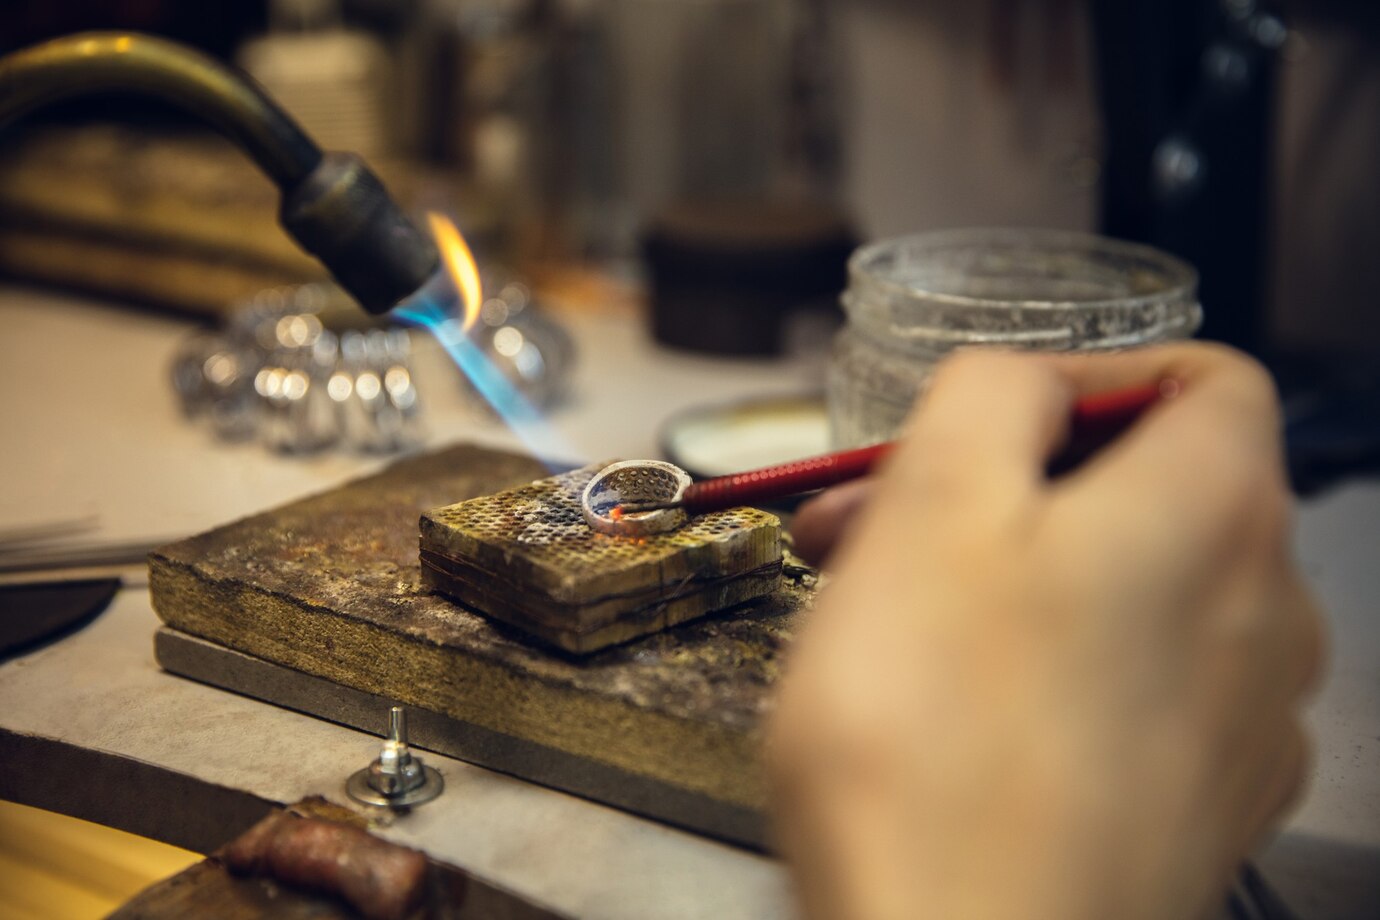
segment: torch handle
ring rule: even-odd
[[[895,447],[895,442],[884,442],[875,445],[832,453],[697,482],[686,489],[680,503],[689,514],[698,514],[743,505],[752,505],[823,488],[868,475],[879,461]],[[1057,475],[1068,470],[1123,430],[1148,407],[1162,397],[1172,396],[1178,387],[1171,380],[1162,383],[1114,391],[1082,398],[1075,405],[1071,414],[1069,437],[1063,449],[1049,464],[1050,475]]]

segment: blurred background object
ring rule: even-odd
[[[271,184],[225,142],[211,135],[159,136],[140,129],[106,123],[83,126],[48,125],[19,137],[11,130],[0,147],[0,265],[8,274],[69,288],[85,289],[127,300],[215,314],[267,287],[325,277],[324,269],[294,244],[275,221],[277,196]]]
[[[662,344],[716,353],[762,355],[778,353],[788,346],[792,320],[805,315],[837,316],[839,293],[846,281],[845,263],[858,242],[848,222],[834,207],[816,202],[755,199],[689,199],[660,211],[648,222],[643,242],[653,334]]]
[[[7,4],[0,11],[0,52],[8,52],[41,41],[79,30],[124,29],[144,31],[183,41],[222,59],[229,59],[241,40],[266,26],[266,8],[264,0],[245,2],[217,0],[191,5],[173,0],[65,0],[60,4],[27,3]],[[104,106],[85,100],[74,105],[74,109],[98,110]]]
[[[1107,234],[1150,242],[1188,259],[1202,271],[1204,302],[1210,304],[1203,335],[1259,354],[1264,344],[1265,316],[1263,302],[1269,204],[1269,175],[1278,56],[1288,36],[1276,0],[1166,0],[1155,3],[1097,0],[1090,4],[1104,145],[1100,224]]]
[[[1374,358],[1380,353],[1380,313],[1375,292],[1380,291],[1380,261],[1374,257],[1380,242],[1380,87],[1380,5],[1366,0],[1294,0],[1286,5],[1290,35],[1284,46],[1277,105],[1269,264],[1267,268],[1268,341],[1302,355],[1338,354]]]
[[[646,303],[646,321],[660,342],[736,355],[778,351],[802,305],[828,303],[841,288],[849,242],[961,226],[1048,227],[1099,232],[1149,243],[1188,260],[1200,271],[1206,334],[1259,354],[1312,415],[1334,411],[1320,390],[1346,390],[1338,405],[1364,403],[1375,386],[1362,369],[1380,353],[1380,310],[1374,309],[1380,222],[1380,15],[1368,0],[980,0],[263,0],[186,4],[76,2],[49,9],[31,3],[0,10],[0,40],[12,47],[72,29],[124,25],[184,39],[252,70],[331,143],[383,156],[382,173],[410,207],[456,213],[482,264],[501,264],[534,283],[537,298],[599,311],[616,290],[620,305]],[[268,187],[215,140],[159,105],[117,99],[74,104],[0,138],[0,270],[15,276],[183,309],[220,314],[262,289],[320,277],[272,224]]]
[[[509,281],[487,288],[498,292],[485,298],[479,310],[479,321],[470,332],[470,336],[484,353],[494,368],[537,410],[557,409],[570,394],[570,384],[576,356],[575,342],[563,326],[536,302],[529,286],[516,281]],[[488,400],[475,390],[473,382],[461,376],[475,406],[489,406]]]
[[[563,92],[577,88],[557,66],[560,33],[566,23],[551,0],[419,0],[395,6],[406,11],[395,47],[399,68],[398,122],[405,149],[411,156],[468,176],[497,213],[507,247],[524,245],[540,250],[555,235],[554,220],[564,194],[562,184],[568,169],[579,169],[581,149],[570,141],[573,125],[592,109],[587,99],[573,99],[561,106]]]
[[[1380,163],[1380,7],[1368,0],[1106,0],[992,0],[968,4],[938,0],[839,0],[835,22],[845,58],[844,103],[845,195],[864,238],[976,225],[1092,230],[1149,243],[1192,262],[1200,273],[1205,335],[1243,347],[1266,362],[1285,393],[1296,486],[1314,488],[1380,465],[1380,427],[1363,407],[1380,401],[1380,313],[1373,293],[1379,288]]]
[[[826,402],[822,393],[796,397],[766,397],[687,410],[668,419],[661,429],[661,450],[669,460],[684,469],[696,480],[723,476],[826,453],[831,446]],[[772,503],[774,507],[794,508],[800,499],[798,495]]]
[[[200,854],[104,826],[10,802],[0,802],[0,876],[6,880],[6,900],[0,914],[8,920],[28,920],[47,917],[62,917],[72,919],[106,917],[144,888],[201,860]]]
[[[197,331],[184,338],[172,362],[171,379],[185,418],[206,425],[220,439],[233,442],[255,439],[276,452],[308,455],[330,447],[365,453],[390,453],[420,447],[425,439],[421,421],[422,405],[413,368],[413,339],[407,329],[362,317],[341,289],[326,282],[264,290],[239,306],[219,332]],[[479,321],[469,335],[499,373],[536,408],[550,408],[567,394],[575,353],[569,333],[533,303],[528,287],[511,281],[482,303]],[[455,376],[478,412],[488,403],[458,371]]]
[[[67,0],[0,4],[0,53],[81,29],[133,29],[181,40],[253,73],[326,145],[365,154],[406,209],[453,214],[491,279],[471,341],[583,456],[654,454],[660,425],[664,450],[698,471],[723,473],[823,451],[826,335],[796,336],[799,320],[835,322],[853,242],[964,227],[1050,228],[1133,237],[1187,258],[1200,272],[1207,331],[1264,357],[1284,387],[1292,482],[1307,492],[1380,467],[1380,259],[1380,5],[1371,0],[179,0]],[[0,131],[0,272],[5,275],[6,372],[17,394],[7,418],[22,449],[7,451],[8,526],[50,525],[39,549],[9,547],[11,567],[66,565],[204,527],[344,480],[426,435],[520,446],[432,341],[395,330],[343,327],[320,313],[321,269],[278,228],[274,188],[235,151],[185,113],[145,99],[77,99]],[[1308,916],[1351,918],[1374,904],[1374,840],[1360,787],[1330,782],[1328,758],[1314,793],[1315,816],[1278,861],[1321,906]],[[1352,752],[1357,699],[1374,701],[1369,642],[1340,642],[1335,701],[1321,724],[1332,751]],[[1314,564],[1369,573],[1365,514],[1327,529]],[[89,505],[101,524],[89,534],[53,534],[52,524],[85,519]],[[176,346],[177,400],[168,399],[167,362]],[[30,284],[99,294],[94,300],[35,290]],[[1365,611],[1367,602],[1339,592],[1339,608]],[[180,424],[179,407],[212,433]],[[133,315],[131,305],[179,315]]]
[[[397,151],[394,127],[387,121],[387,101],[396,95],[392,82],[392,61],[382,41],[370,31],[344,26],[338,0],[269,0],[270,31],[267,35],[247,40],[236,53],[236,62],[296,119],[324,149],[352,151],[370,159]]]
[[[616,167],[623,205],[638,224],[673,203],[712,200],[830,199],[837,170],[838,136],[832,107],[833,73],[824,4],[810,0],[695,0],[671,4],[658,0],[608,0],[604,9],[616,92]]]
[[[256,438],[275,451],[302,455],[337,445],[364,452],[391,452],[421,445],[419,398],[411,367],[411,339],[404,328],[376,323],[363,328],[345,293],[331,284],[320,283],[261,292],[234,313],[220,334],[194,333],[181,346],[172,366],[172,380],[186,418],[205,422],[219,438],[234,441]]]
[[[1159,246],[1194,263],[1201,273],[1207,336],[1234,341],[1282,366],[1304,357],[1325,361],[1373,359],[1380,351],[1380,313],[1374,307],[1380,222],[1380,14],[1369,0],[1273,3],[1250,0],[1113,0],[1083,4],[1066,0],[993,0],[969,5],[938,0],[850,0],[836,4],[838,31],[848,61],[845,104],[846,196],[866,238],[972,225],[1039,226],[1094,230]],[[1190,152],[1166,142],[1187,139]]]
[[[76,126],[53,124],[0,134],[0,271],[13,276],[102,293],[122,300],[217,316],[267,287],[326,278],[325,269],[295,243],[278,223],[278,191],[228,142],[208,132],[188,131],[173,133],[105,123]],[[390,190],[404,207],[457,207],[471,215],[472,235],[480,244],[488,241],[487,225],[461,187],[447,176],[395,160],[379,168]]]
[[[0,45],[6,50],[77,28],[128,27],[164,34],[242,62],[331,144],[399,158],[389,181],[426,185],[412,200],[429,208],[458,194],[465,233],[513,263],[588,264],[637,277],[644,234],[682,207],[712,201],[803,203],[853,217],[863,239],[958,226],[1039,226],[1097,231],[1151,243],[1192,261],[1202,274],[1207,333],[1269,355],[1375,354],[1380,313],[1366,305],[1376,283],[1380,193],[1373,165],[1380,157],[1380,15],[1368,0],[982,0],[357,0],[212,0],[206,3],[76,1],[59,5],[19,4],[0,10]],[[72,249],[73,281],[167,303],[213,299],[152,275],[149,250],[131,245],[117,225],[100,231],[124,246],[92,269],[90,225],[34,230],[34,198],[60,175],[85,187],[71,199],[139,202],[152,193],[129,185],[130,147],[186,131],[186,121],[153,104],[114,99],[73,104],[46,120],[86,125],[98,116],[135,126],[129,147],[65,136],[33,150],[24,172],[6,184],[4,271],[63,283],[55,252]],[[304,280],[287,256],[256,252],[253,280],[227,240],[201,238],[202,256],[226,246],[223,306],[272,284]],[[146,152],[147,166],[206,223],[212,185],[253,198],[256,186],[240,177],[179,178],[173,163],[188,153]],[[13,157],[33,130],[6,133],[0,151]],[[224,224],[248,225],[249,204]],[[275,234],[245,231],[243,238],[264,241]],[[130,240],[148,235],[134,220]]]
[[[956,349],[971,347],[1067,352],[1102,352],[1142,347],[1192,336],[1202,320],[1195,272],[1188,264],[1154,248],[1082,233],[1046,230],[976,229],[933,232],[880,241],[859,249],[849,262],[849,286],[842,298],[849,322],[836,341],[827,382],[831,440],[833,449],[859,447],[898,438],[918,394],[923,393],[936,366]]]

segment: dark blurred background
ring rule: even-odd
[[[1380,6],[1368,0],[905,0],[206,0],[74,0],[0,6],[0,51],[79,29],[128,28],[174,37],[251,71],[327,146],[356,150],[379,162],[412,206],[444,206],[460,214],[489,256],[561,278],[574,269],[639,273],[646,257],[699,266],[770,251],[835,253],[856,239],[962,225],[1040,225],[1088,229],[1152,243],[1191,259],[1201,270],[1207,336],[1233,342],[1285,366],[1373,357],[1380,339],[1380,259]],[[142,167],[169,193],[215,180],[254,189],[243,213],[259,208],[257,180],[234,165],[171,168],[146,138],[196,136],[194,120],[148,102],[98,98],[55,108],[8,130],[2,153],[24,181],[0,182],[5,225],[90,244],[112,229],[87,212],[96,189],[67,190],[78,204],[39,196],[40,176],[84,168],[90,181],[128,186]],[[203,311],[262,279],[196,293],[123,282],[117,257],[102,272],[71,272],[10,232],[0,239],[0,264],[8,271]],[[315,270],[289,253],[259,249],[229,258],[261,267],[267,280]],[[131,238],[161,239],[157,215],[125,227]],[[755,216],[760,239],[742,239],[743,211]],[[230,237],[207,227],[200,246],[226,245]],[[144,160],[117,175],[134,147]],[[70,128],[45,141],[38,125]],[[818,284],[842,284],[837,271]]]

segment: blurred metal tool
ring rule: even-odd
[[[91,531],[99,526],[99,518],[92,513],[82,517],[47,521],[24,525],[0,527],[0,554],[16,551],[22,551],[35,543],[50,541]]]
[[[344,296],[331,284],[313,284],[291,289],[266,291],[237,314],[219,335],[198,334],[187,339],[174,361],[172,379],[187,418],[207,421],[219,437],[232,441],[257,437],[276,452],[302,454],[337,446],[368,452],[390,452],[416,446],[421,443],[420,404],[411,366],[411,343],[407,332],[400,327],[332,330],[334,309]]]
[[[479,314],[479,320],[470,335],[494,365],[534,407],[545,409],[557,404],[566,395],[575,359],[574,343],[568,332],[538,306],[526,285],[513,281],[490,287],[486,278],[486,290],[497,290],[497,294],[484,299]],[[474,399],[487,404],[477,392]]]
[[[65,583],[103,579],[118,579],[127,586],[139,586],[147,583],[147,555],[155,549],[171,541],[164,538],[155,540],[71,543],[37,546],[27,549],[8,549],[0,555],[0,588],[25,585]]]
[[[99,515],[90,513],[85,516],[33,522],[16,526],[0,527],[0,589],[24,585],[51,585],[120,578],[127,586],[147,584],[146,556],[154,549],[170,539],[123,541],[78,539],[99,529],[101,523]]]
[[[0,656],[7,656],[86,624],[101,612],[121,587],[147,585],[147,554],[167,540],[126,542],[71,542],[70,537],[96,528],[100,522],[94,514],[83,518],[45,522],[0,529]]]

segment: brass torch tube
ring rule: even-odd
[[[0,127],[38,106],[74,96],[119,91],[149,95],[188,109],[216,126],[259,165],[281,190],[280,224],[304,249],[316,256],[338,281],[369,312],[382,314],[429,283],[439,270],[439,256],[430,239],[419,231],[389,196],[383,184],[356,155],[336,152],[324,155],[312,140],[249,78],[192,49],[164,40],[136,33],[92,32],[59,38],[0,58]]]
[[[0,128],[38,106],[71,97],[109,92],[132,92],[155,97],[180,106],[208,121],[242,147],[280,188],[288,189],[313,172],[323,157],[315,143],[271,100],[248,77],[190,48],[151,36],[118,32],[87,32],[55,39],[0,57]]]

